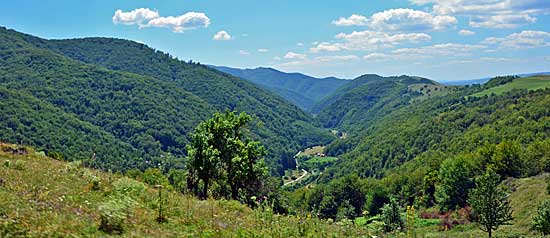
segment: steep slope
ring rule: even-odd
[[[303,109],[309,112],[316,103],[333,92],[340,87],[350,82],[350,80],[340,79],[333,77],[321,78],[317,78],[298,73],[286,73],[270,68],[240,69],[221,66],[209,66],[221,71],[247,80],[263,87],[279,95]]]
[[[84,168],[75,163],[67,163],[51,159],[34,152],[31,148],[19,147],[12,145],[0,143],[0,225],[0,237],[170,237],[302,237],[306,236],[317,237],[325,236],[338,237],[359,237],[367,234],[365,229],[325,222],[315,218],[307,219],[303,217],[274,215],[271,210],[253,210],[235,201],[217,200],[200,201],[192,197],[183,195],[168,188],[163,189],[165,222],[159,224],[156,219],[158,215],[158,190],[137,181],[115,174],[97,171]],[[124,201],[131,201],[122,215],[111,203],[107,203],[115,193],[123,189],[130,191],[142,191],[134,198],[127,196]],[[109,218],[115,219],[122,216],[122,233],[116,236],[100,230],[101,214],[110,214]],[[113,210],[118,212],[106,213]]]
[[[499,96],[479,97],[465,97],[485,89],[481,87],[468,87],[442,97],[436,97],[403,107],[377,120],[377,122],[354,136],[335,142],[327,149],[329,154],[334,153],[343,153],[337,164],[328,174],[339,176],[352,173],[356,173],[363,177],[382,176],[389,169],[397,167],[414,158],[425,154],[432,155],[436,152],[440,152],[439,156],[451,157],[457,154],[475,151],[485,144],[493,145],[505,141],[515,141],[526,147],[538,141],[548,138],[550,134],[550,110],[547,106],[550,102],[550,90],[524,91],[512,91]]]
[[[214,111],[227,109],[245,111],[258,117],[263,125],[254,125],[251,129],[255,137],[261,139],[267,146],[270,157],[278,157],[280,154],[313,144],[323,143],[332,139],[329,133],[317,128],[312,118],[298,108],[244,80],[217,71],[198,64],[182,62],[166,54],[132,41],[104,38],[94,38],[67,40],[46,40],[2,28],[0,32],[0,46],[3,50],[2,67],[0,71],[4,73],[1,83],[9,88],[24,90],[39,98],[64,109],[64,111],[76,114],[81,119],[100,126],[117,137],[157,157],[164,151],[171,152],[179,155],[183,154],[188,135],[199,121],[204,119]]]
[[[318,112],[318,119],[322,122],[325,127],[342,129],[348,132],[361,131],[368,127],[369,123],[378,118],[400,107],[407,105],[415,98],[423,96],[433,96],[433,91],[446,91],[448,87],[442,86],[435,82],[424,78],[406,76],[392,77],[383,77],[376,75],[364,75],[355,79],[337,90],[331,95],[320,102],[313,108],[313,112]]]
[[[121,141],[99,127],[80,120],[75,116],[67,113],[49,103],[39,100],[28,94],[14,90],[9,90],[0,86],[0,140],[29,144],[46,153],[52,155],[59,153],[65,158],[69,160],[89,159],[95,151],[96,159],[90,162],[90,166],[99,167],[104,169],[111,168],[121,168],[134,167],[142,162],[134,160],[145,154],[129,144]]]

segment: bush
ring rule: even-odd
[[[21,160],[16,160],[11,167],[12,168],[16,170],[24,170],[25,168],[25,161]]]
[[[108,233],[115,234],[121,234],[123,231],[123,226],[125,219],[127,216],[126,212],[127,208],[127,204],[123,201],[116,199],[111,199],[106,202],[102,203],[99,207],[100,215],[100,230]]]
[[[401,209],[397,202],[397,198],[391,197],[389,203],[384,205],[382,208],[381,220],[384,222],[384,229],[386,232],[390,232],[399,229],[403,228],[404,224],[404,223],[401,217]]]
[[[99,177],[95,176],[94,176],[90,178],[91,182],[90,180],[91,185],[91,189],[94,191],[102,190],[101,189],[101,179]]]
[[[146,188],[144,184],[140,182],[124,177],[119,179],[113,183],[113,195],[117,197],[124,197],[132,199],[136,199],[137,198],[144,192]]]
[[[550,234],[550,200],[546,200],[538,206],[537,211],[537,212],[533,217],[532,225],[532,229],[542,233],[545,236]]]

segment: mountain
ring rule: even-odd
[[[0,49],[2,56],[0,60],[0,85],[15,92],[23,92],[52,105],[81,120],[92,124],[115,136],[118,140],[146,153],[148,158],[166,158],[165,151],[181,157],[184,153],[190,133],[199,122],[205,119],[215,111],[232,110],[244,111],[257,117],[260,123],[251,126],[253,137],[261,140],[267,147],[272,167],[276,167],[277,158],[284,154],[291,153],[300,148],[330,141],[332,137],[329,132],[319,129],[313,118],[292,104],[251,83],[196,63],[187,63],[176,59],[167,54],[132,41],[107,38],[93,38],[62,40],[48,40],[0,28]],[[39,136],[28,134],[25,138],[30,141]],[[70,149],[63,148],[66,157],[71,157]],[[112,156],[105,154],[98,154],[99,158]],[[143,166],[148,159],[143,159],[139,166]],[[41,148],[45,144],[36,144]]]
[[[298,106],[304,110],[309,111],[312,109],[313,105],[342,86],[350,82],[350,80],[341,79],[333,77],[321,78],[317,78],[298,73],[287,73],[279,71],[275,69],[261,67],[253,69],[241,69],[222,66],[209,66],[226,73],[245,79],[270,91],[284,98]]]
[[[487,78],[473,79],[466,80],[448,81],[441,81],[442,84],[449,85],[466,85],[479,84],[483,84],[487,82],[493,78],[494,77],[485,77]],[[538,75],[550,75],[550,72],[539,72],[535,73],[532,73],[520,74],[515,75],[521,77],[526,77]]]
[[[359,77],[338,89],[329,96],[317,103],[312,110],[314,113],[318,113],[317,118],[322,122],[325,127],[332,128],[336,128],[350,132],[355,131],[360,131],[367,127],[368,122],[380,117],[396,109],[407,105],[414,99],[420,99],[445,94],[451,87],[441,85],[434,81],[424,78],[407,76],[385,77],[371,74],[367,74]]]
[[[512,77],[493,78],[486,86],[458,87],[450,91],[445,95],[411,103],[392,111],[372,121],[364,127],[359,125],[348,138],[337,140],[327,147],[327,154],[332,155],[339,154],[340,161],[327,173],[327,177],[355,174],[365,177],[382,177],[411,160],[431,158],[446,158],[476,151],[485,145],[494,145],[512,140],[523,148],[531,148],[535,152],[537,144],[547,139],[550,132],[550,111],[547,106],[550,102],[550,85],[544,80],[545,76],[533,76],[535,77],[516,79]],[[547,87],[534,87],[530,90],[512,90],[496,94],[483,94],[486,96],[473,96],[488,89],[509,85],[515,87],[519,84],[527,84],[525,88],[532,84],[533,80],[544,81]],[[528,160],[539,160],[538,156]]]

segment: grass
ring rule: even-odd
[[[496,95],[500,95],[505,93],[516,89],[535,90],[541,89],[550,88],[550,75],[542,75],[538,76],[534,76],[516,79],[509,83],[502,85],[490,88],[480,92],[470,95],[474,97],[479,97],[486,96],[494,94]]]
[[[122,178],[122,175],[97,171],[84,168],[77,163],[69,163],[55,160],[36,153],[27,148],[28,153],[21,155],[8,152],[4,149],[15,145],[0,144],[0,209],[0,237],[107,237],[112,236],[100,230],[100,206],[106,202],[113,193],[115,182]],[[128,215],[124,222],[122,234],[115,237],[366,237],[368,230],[356,228],[353,224],[338,223],[320,220],[306,215],[296,216],[287,216],[275,215],[268,209],[251,209],[235,201],[215,200],[203,201],[172,191],[166,193],[165,216],[168,220],[163,223],[156,222],[158,190],[147,186],[145,191],[137,197],[135,205],[128,209]],[[12,168],[15,163],[19,164],[17,169]],[[99,177],[99,189],[95,188]],[[4,165],[7,159],[9,166]]]
[[[318,153],[323,153],[325,146],[313,146],[315,147],[308,148],[301,152],[301,155],[312,156],[316,155]]]

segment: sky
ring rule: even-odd
[[[333,76],[350,79],[364,74],[397,75],[412,75],[425,77],[440,81],[466,80],[501,75],[550,71],[550,0],[340,0],[336,1],[302,0],[179,0],[175,1],[161,0],[89,0],[85,1],[63,0],[18,0],[0,2],[0,25],[15,30],[49,39],[93,37],[100,36],[134,40],[166,52],[183,60],[191,60],[205,64],[221,65],[242,68],[271,67],[288,72],[299,72],[318,77]]]

